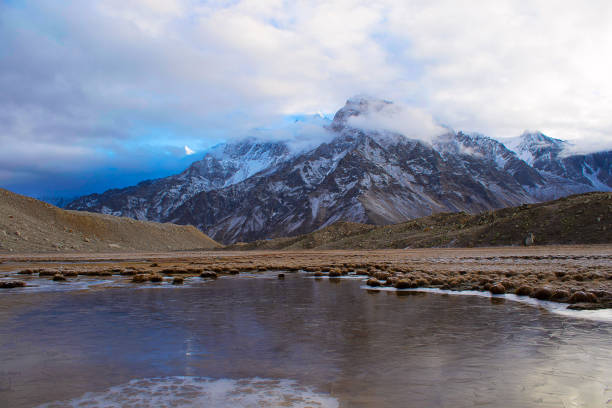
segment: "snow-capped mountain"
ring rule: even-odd
[[[179,207],[196,194],[207,191],[221,189],[246,179],[263,170],[273,167],[290,158],[291,154],[286,144],[278,142],[261,142],[253,140],[247,140],[237,143],[216,145],[200,160],[193,163],[182,173],[165,178],[144,181],[133,187],[109,190],[102,194],[94,194],[77,199],[68,205],[67,209],[78,209],[134,218],[139,220],[166,221],[170,213]]]
[[[536,198],[541,200],[558,198],[566,195],[597,190],[602,191],[608,191],[612,185],[611,172],[610,151],[605,151],[587,154],[572,154],[572,145],[565,141],[549,137],[539,132],[525,132],[520,137],[507,141],[506,145],[515,151],[517,156],[540,173],[546,182],[540,188],[530,191]]]
[[[136,218],[195,225],[216,240],[226,243],[306,233],[340,220],[379,224],[394,223],[443,211],[475,212],[560,197],[568,194],[599,190],[612,191],[611,151],[582,155],[567,155],[567,143],[538,133],[526,133],[506,144],[483,135],[458,132],[438,127],[436,137],[410,138],[387,128],[373,129],[371,123],[394,123],[387,120],[395,110],[394,104],[388,101],[360,97],[349,99],[326,128],[332,139],[312,149],[300,152],[290,150],[286,142],[265,142],[250,140],[217,146],[179,175],[141,183],[136,186],[83,197],[71,203],[67,208],[108,213]],[[433,126],[415,128],[428,132]],[[373,120],[380,114],[384,116],[384,121]]]

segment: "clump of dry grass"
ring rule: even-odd
[[[521,285],[515,292],[515,294],[519,296],[530,296],[533,291],[532,287],[525,285]]]
[[[331,269],[328,274],[329,277],[338,277],[342,275],[342,272],[338,269]]]
[[[0,282],[0,288],[5,289],[15,288],[20,287],[25,287],[26,285],[26,283],[22,281],[4,281]]]
[[[597,296],[592,293],[581,291],[577,291],[573,293],[569,299],[569,303],[596,303],[597,301]]]
[[[410,288],[411,284],[411,281],[407,279],[399,279],[394,283],[394,287],[398,289],[403,289]]]
[[[379,280],[386,280],[391,274],[387,272],[378,271],[380,272],[375,272],[373,275],[373,277]]]
[[[503,294],[506,292],[506,288],[500,283],[493,285],[489,288],[489,291],[493,294]]]
[[[210,271],[203,271],[200,275],[201,278],[204,278],[217,279],[218,276],[216,272]]]
[[[158,283],[163,281],[163,276],[159,274],[151,274],[149,278],[150,281],[153,282]]]
[[[564,301],[571,297],[569,291],[561,289],[557,289],[553,291],[551,295],[551,300],[556,301]]]
[[[552,295],[552,291],[550,289],[542,287],[537,289],[533,291],[532,296],[533,297],[540,300],[548,300],[550,299]]]
[[[148,281],[149,279],[149,275],[145,274],[140,274],[133,276],[133,277],[131,281],[134,283],[144,283]]]

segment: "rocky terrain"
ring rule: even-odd
[[[570,244],[607,244],[612,242],[612,193],[586,193],[544,203],[528,204],[472,215],[465,213],[442,213],[394,225],[378,226],[346,222],[338,222],[315,232],[298,236],[236,244],[230,247],[235,249],[362,249],[446,247],[473,247],[534,244],[539,245]]]
[[[442,128],[439,135],[428,138],[361,126],[355,118],[394,117],[394,104],[387,101],[358,97],[349,99],[346,104],[321,131],[329,135],[329,141],[309,150],[292,150],[287,143],[250,140],[218,146],[179,175],[141,183],[136,186],[82,197],[69,204],[68,208],[149,220],[193,225],[220,242],[231,243],[305,234],[341,221],[346,221],[379,225],[392,224],[444,212],[473,213],[553,199],[577,193],[612,190],[612,151],[582,155],[573,154],[569,143],[537,133],[526,133],[504,144],[490,137]]]
[[[67,211],[37,200],[0,189],[0,253],[18,252],[22,253],[58,251],[101,252],[134,251],[170,251],[220,248],[219,244],[192,226],[183,226],[140,221],[108,215],[76,211]]]

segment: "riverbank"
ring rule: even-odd
[[[431,249],[352,251],[236,251],[99,254],[13,254],[0,256],[0,283],[4,282],[2,291],[20,290],[21,284],[8,284],[14,282],[24,282],[27,286],[40,279],[69,283],[82,277],[114,278],[124,282],[144,283],[169,282],[179,285],[187,278],[213,279],[218,276],[267,271],[290,272],[302,271],[313,275],[335,277],[346,275],[362,275],[371,287],[420,288],[460,291],[480,291],[501,294],[505,293],[568,304],[570,308],[579,309],[612,308],[612,245],[590,245],[584,246],[507,247],[464,249]]]

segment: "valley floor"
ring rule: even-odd
[[[94,277],[107,277],[123,284],[164,283],[182,284],[184,279],[213,279],[219,276],[268,271],[309,273],[316,277],[337,277],[359,275],[372,287],[394,287],[399,289],[434,288],[446,290],[473,290],[490,292],[496,294],[508,293],[571,304],[570,308],[583,309],[612,308],[612,245],[575,246],[495,247],[490,248],[446,249],[299,251],[216,251],[149,253],[131,253],[9,254],[0,256],[0,291],[20,290],[9,286],[36,286],[37,282],[55,280],[59,285]]]

